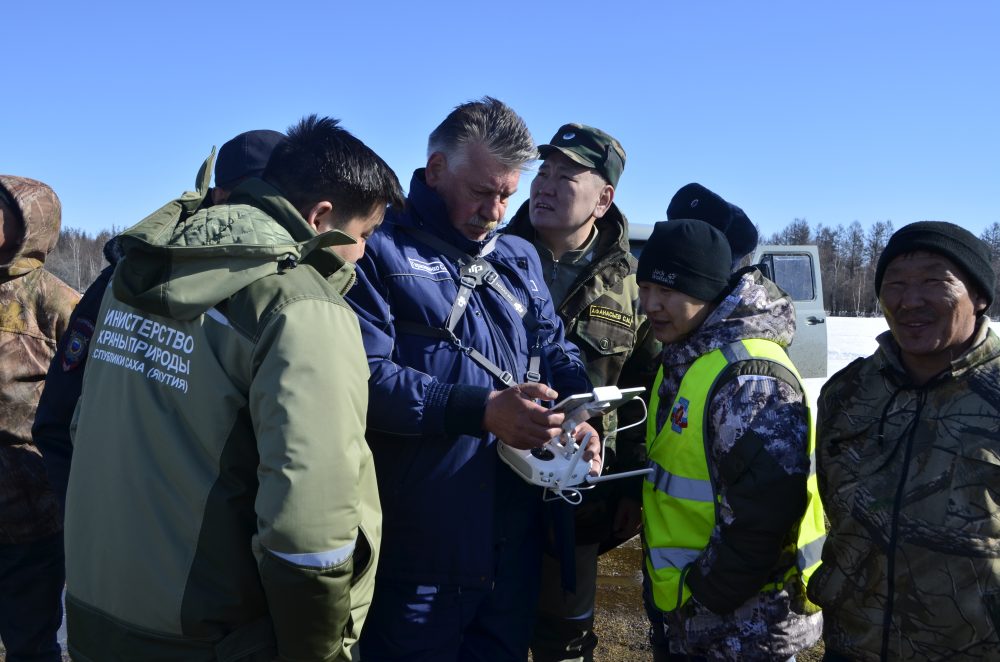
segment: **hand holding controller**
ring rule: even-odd
[[[566,415],[562,422],[560,434],[539,447],[526,450],[518,449],[501,441],[497,446],[501,459],[528,482],[545,488],[571,503],[579,503],[582,497],[577,486],[626,476],[622,473],[603,478],[589,475],[594,462],[583,459],[594,431],[590,428],[577,444],[574,434],[579,426],[594,416],[608,412],[636,398],[645,390],[641,387],[621,390],[613,386],[596,388],[590,393],[578,394],[568,397],[547,410],[552,413],[562,412]]]

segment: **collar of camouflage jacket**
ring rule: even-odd
[[[734,285],[730,292],[709,315],[701,326],[684,339],[664,346],[662,362],[665,368],[692,363],[698,357],[736,341],[751,338],[771,340],[786,348],[791,344],[795,331],[795,314],[791,298],[755,267],[748,267],[733,275],[731,281]]]

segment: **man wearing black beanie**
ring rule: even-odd
[[[986,244],[958,225],[940,222],[919,222],[904,226],[891,237],[877,263],[875,286],[889,330],[878,337],[879,349],[871,356],[854,362],[828,380],[819,399],[818,480],[831,525],[821,564],[809,585],[809,597],[825,611],[826,660],[926,658],[926,659],[1000,660],[1000,504],[1000,342],[985,313],[994,297],[996,279]]]
[[[752,266],[730,275],[732,252],[724,233],[700,219],[674,219],[656,225],[640,256],[637,274],[641,304],[663,349],[662,363],[650,400],[647,449],[653,473],[643,485],[646,598],[655,660],[716,659],[764,660],[787,659],[819,640],[823,617],[805,598],[806,579],[817,564],[825,526],[814,481],[810,482],[811,417],[799,375],[785,351],[795,332],[794,312],[790,297]]]
[[[732,252],[733,271],[756,249],[758,241],[758,230],[741,208],[727,201],[717,194],[699,183],[690,183],[678,189],[670,201],[667,210],[667,219],[697,219],[707,222],[725,235]]]

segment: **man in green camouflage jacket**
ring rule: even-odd
[[[58,342],[66,330],[71,313],[80,295],[42,267],[45,257],[56,245],[60,230],[61,204],[49,186],[29,178],[1,175],[0,180],[0,638],[6,647],[7,660],[37,660],[45,662],[61,660],[56,634],[61,621],[61,593],[63,585],[61,521],[58,502],[50,486],[41,455],[32,443],[31,428],[46,372]]]
[[[601,130],[579,124],[566,124],[559,129],[549,144],[538,147],[543,161],[531,186],[530,200],[523,204],[505,230],[533,242],[539,253],[548,286],[566,328],[567,338],[579,347],[591,382],[596,386],[610,385],[651,387],[660,348],[638,306],[638,288],[635,278],[636,261],[629,251],[627,220],[612,199],[625,164],[625,153],[618,141]],[[535,661],[591,659],[597,641],[593,627],[597,553],[636,535],[640,522],[641,478],[601,484],[587,493],[576,511],[576,592],[563,592],[556,560],[546,555],[539,615],[532,650]],[[617,435],[616,430],[642,420],[643,407],[633,404],[605,416],[599,429],[606,442],[605,474],[645,467],[644,428],[640,424]]]
[[[875,286],[890,330],[878,337],[879,349],[872,356],[857,360],[830,379],[819,400],[818,482],[831,526],[820,566],[809,582],[809,596],[825,612],[824,636],[828,660],[1000,660],[1000,342],[985,313],[994,297],[995,279],[987,246],[968,231],[949,223],[921,222],[905,226],[891,237],[877,264]]]

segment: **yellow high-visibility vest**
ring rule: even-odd
[[[673,611],[691,597],[683,576],[706,547],[715,525],[719,497],[708,468],[709,440],[705,439],[707,401],[720,377],[730,364],[751,360],[762,360],[776,365],[766,373],[770,376],[783,375],[794,378],[801,389],[801,378],[782,347],[773,341],[747,338],[697,358],[683,377],[668,418],[660,432],[656,433],[656,415],[659,405],[659,388],[664,374],[661,367],[652,389],[646,435],[649,466],[653,471],[643,482],[643,512],[646,568],[650,577],[655,605],[662,611]],[[825,525],[814,466],[815,433],[811,408],[803,392],[808,418],[808,449],[812,469],[807,482],[808,504],[799,528],[797,542],[797,562],[783,579],[782,584],[801,572],[803,584],[818,566],[825,537]],[[761,591],[779,589],[778,583],[761,586]]]

